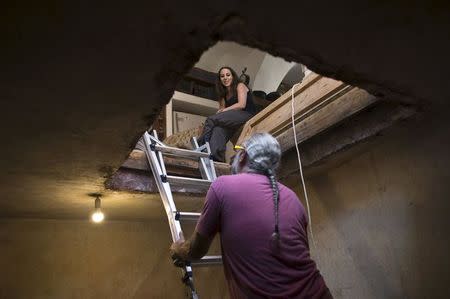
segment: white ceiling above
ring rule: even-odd
[[[268,93],[269,92],[275,91],[287,73],[296,64],[292,62],[288,62],[281,58],[273,56],[258,49],[245,46],[232,42],[219,42],[205,52],[195,66],[202,69],[213,72],[217,72],[220,67],[225,66],[230,66],[240,75],[242,70],[246,67],[247,69],[246,73],[250,76],[250,87],[255,90],[262,90]]]

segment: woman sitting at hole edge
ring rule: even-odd
[[[231,67],[224,66],[219,69],[216,84],[216,89],[219,96],[219,109],[215,115],[210,116],[206,119],[202,134],[198,139],[200,145],[209,142],[213,161],[225,162],[226,143],[230,140],[237,129],[238,129],[254,115],[256,111],[251,92],[245,84],[239,81],[237,74]]]

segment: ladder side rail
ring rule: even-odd
[[[170,186],[167,180],[163,183],[162,179],[162,175],[166,175],[166,171],[164,161],[161,152],[158,151],[158,156],[155,149],[154,151],[151,146],[153,142],[164,146],[165,145],[158,140],[156,130],[153,131],[154,136],[152,136],[147,132],[144,133],[144,139],[146,154],[147,158],[155,179],[167,216],[172,237],[173,242],[184,241],[184,236],[182,231],[180,222],[175,219],[176,208]],[[198,296],[194,286],[192,267],[189,263],[183,267],[184,276],[183,281],[190,289],[192,299],[198,299]]]
[[[217,177],[215,169],[215,165],[213,159],[212,161],[211,157],[210,155],[209,159],[204,159],[209,163],[211,174],[211,181],[214,181]],[[207,150],[208,151],[206,152],[211,153],[209,142],[207,142],[205,143]]]
[[[180,240],[183,241],[184,239],[179,221],[176,221],[173,214],[177,211],[173,200],[172,195],[171,189],[169,183],[163,183],[161,178],[162,170],[159,164],[156,152],[151,150],[151,142],[150,135],[146,132],[144,135],[144,141],[146,148],[147,158],[152,171],[159,191],[161,196],[164,208],[166,212],[173,241],[176,242]]]
[[[145,143],[145,137],[143,138],[144,140],[144,145],[146,145],[147,153],[149,148],[152,152],[153,151],[159,147],[163,147],[165,146],[158,138],[156,130],[152,130],[153,136],[149,133],[145,132],[144,136],[147,135],[149,139],[149,142]],[[166,175],[166,171],[164,161],[161,155],[157,155],[158,160],[158,164],[161,169],[162,175]]]
[[[165,165],[161,151],[156,150],[155,152],[157,153],[158,158],[161,169],[161,175],[166,176],[167,176],[167,172],[165,166]],[[153,130],[153,132],[154,140],[159,141],[156,130]],[[173,203],[173,198],[172,201]]]
[[[199,158],[199,168],[202,178],[206,180],[211,181],[211,178],[206,166],[205,159],[206,158]],[[200,148],[197,141],[196,137],[192,137],[191,139],[191,143],[193,147],[194,150],[199,151],[204,151],[202,150],[207,148],[205,147]]]
[[[157,137],[157,134],[155,132],[157,131],[153,130],[153,134],[156,134],[156,138],[147,132],[146,132],[148,135],[151,141],[152,141],[158,145],[159,146],[165,146],[165,144],[160,141]]]
[[[201,151],[205,150],[208,155],[208,157],[200,157],[199,160],[199,169],[203,179],[207,180],[211,182],[214,180],[210,170],[211,168],[209,164],[208,166],[208,162],[210,159],[209,154],[210,156],[210,151],[206,143],[200,147],[199,146],[196,137],[192,137],[191,142],[192,145],[195,151]]]
[[[203,146],[199,146],[197,147],[199,148],[194,148],[195,151],[204,152],[202,151],[206,149],[206,144],[201,145]],[[191,142],[194,147],[194,143],[192,143],[192,138],[191,141]],[[196,137],[191,137],[194,138],[195,138],[196,141]],[[197,144],[198,145],[198,141]]]

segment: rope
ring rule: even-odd
[[[300,82],[295,84],[294,85],[291,90],[291,119],[296,150],[298,159],[299,169],[300,176],[306,203],[307,207],[307,211],[311,240],[313,244],[314,250],[316,250],[317,249],[315,240],[312,228],[312,224],[311,215],[308,196],[304,179],[303,171],[302,167],[300,151],[299,150],[296,131],[295,124],[295,118],[294,95],[294,88],[302,82]]]

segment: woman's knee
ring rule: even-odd
[[[207,126],[214,126],[215,122],[215,121],[213,117],[214,116],[208,116],[205,121],[204,125]]]

